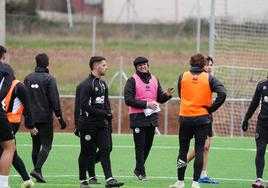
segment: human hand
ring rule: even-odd
[[[164,90],[164,94],[167,96],[171,96],[173,94],[174,90],[173,88],[168,88],[165,92]]]
[[[245,133],[247,131],[248,127],[248,120],[243,120],[242,125],[242,129]]]
[[[158,103],[155,101],[149,101],[151,102],[147,102],[147,107],[153,110],[156,110],[158,107]]]
[[[74,128],[74,131],[73,131],[76,136],[79,137],[80,137],[80,131],[76,128]]]
[[[31,135],[35,136],[36,135],[38,134],[38,130],[35,128],[31,129],[30,130]]]
[[[111,121],[113,118],[112,114],[111,113],[107,113],[106,117],[107,121]]]
[[[63,118],[62,117],[58,117],[58,119],[60,126],[61,129],[65,129],[67,126],[67,125]]]
[[[212,114],[212,112],[211,107],[207,106],[202,106],[209,112],[207,113]]]

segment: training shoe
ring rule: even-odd
[[[89,177],[88,183],[91,184],[100,184],[98,181],[97,177],[95,176],[90,178]]]
[[[252,184],[252,188],[264,188],[263,184],[262,186],[262,181],[261,180],[257,180]]]
[[[148,181],[148,179],[146,175],[147,174],[139,174],[137,170],[134,170],[134,175],[141,181]]]
[[[23,182],[21,186],[21,188],[34,188],[34,182],[30,179],[28,180]]]
[[[107,182],[106,182],[105,186],[106,188],[115,187],[119,187],[124,185],[124,183],[123,182],[119,182],[115,179],[111,179]]]
[[[30,173],[31,176],[35,178],[37,182],[42,183],[46,183],[45,179],[43,178],[42,174],[34,170]]]
[[[212,179],[208,177],[203,177],[205,178],[201,178],[197,181],[200,183],[204,183],[215,184],[219,184],[219,182],[215,181]]]
[[[172,185],[169,186],[169,188],[184,188],[185,186],[184,182],[182,181],[178,181],[176,182]]]
[[[86,181],[84,181],[80,183],[80,188],[90,188],[88,182]]]
[[[200,188],[200,186],[198,182],[193,182],[192,184],[192,188]]]

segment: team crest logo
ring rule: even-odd
[[[139,134],[137,133],[140,133],[140,129],[139,128],[135,128],[134,132],[135,130],[135,133]]]
[[[90,141],[91,140],[91,136],[89,135],[85,135],[85,139],[86,141]]]
[[[104,102],[104,96],[100,96],[102,97],[97,97],[95,101],[95,103],[99,104],[103,104]]]
[[[266,90],[268,88],[265,86],[263,86],[263,90]]]
[[[99,90],[96,86],[95,89],[96,92],[99,91]]]
[[[263,101],[266,102],[268,102],[268,96],[264,96],[264,97]]]
[[[255,139],[258,139],[259,137],[259,133],[256,132],[255,137]]]
[[[39,85],[38,84],[31,84],[31,88],[37,88],[35,89],[39,88]]]

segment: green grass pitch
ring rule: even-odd
[[[152,149],[146,164],[146,170],[149,181],[141,182],[134,177],[133,172],[135,162],[134,157],[134,151],[132,135],[113,135],[113,150],[111,155],[112,163],[112,168],[114,177],[121,181],[125,182],[125,188],[166,188],[176,181],[176,160],[178,152],[178,140],[177,136],[156,136],[154,142]],[[201,188],[208,188],[212,187],[219,188],[241,188],[250,187],[250,185],[255,178],[255,143],[254,138],[229,138],[215,137],[212,141],[211,151],[209,156],[208,173],[209,177],[213,178],[221,183],[217,185],[202,184]],[[78,172],[79,139],[72,134],[68,133],[55,133],[54,140],[52,149],[48,159],[43,168],[43,177],[47,180],[47,184],[42,184],[36,183],[36,188],[71,188],[79,187]],[[23,159],[26,165],[28,171],[32,171],[31,154],[31,139],[29,133],[19,133],[16,135],[17,141],[17,148],[18,152]],[[13,188],[19,188],[22,182],[16,171],[12,167],[10,179],[10,186]],[[193,162],[187,166],[185,184],[186,182],[186,188],[191,187],[193,168]],[[104,187],[104,181],[103,172],[99,163],[96,167],[96,172],[101,183],[100,185],[93,185],[92,188]],[[264,179],[268,178],[267,168],[264,169]]]

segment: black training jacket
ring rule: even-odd
[[[24,83],[28,91],[30,98],[30,102],[33,119],[34,124],[35,123],[49,123],[53,121],[53,110],[57,117],[61,117],[62,115],[60,104],[60,102],[59,95],[56,83],[56,79],[52,76],[49,73],[48,69],[43,67],[36,67],[35,72],[34,72],[30,74],[25,78]]]
[[[14,72],[10,65],[6,64],[2,64],[0,61],[0,84],[3,79],[2,85],[0,89],[0,118],[7,118],[6,113],[4,110],[3,104],[1,102],[6,96],[12,84],[12,82],[14,79]]]
[[[210,114],[211,114],[217,110],[224,102],[226,98],[227,94],[226,90],[223,84],[217,79],[214,76],[210,75],[209,76],[209,83],[211,91],[211,92],[215,92],[218,94],[217,95],[214,101],[210,107],[206,107],[209,113]],[[210,115],[201,115],[203,116],[188,117],[184,117],[180,116],[179,118],[181,123],[188,124],[207,124],[211,123],[211,119]],[[190,72],[193,74],[199,74],[205,71],[199,67],[191,67]],[[180,85],[182,78],[183,74],[182,73],[179,77],[178,82],[178,95],[180,98],[180,89],[181,91]]]
[[[90,128],[87,126],[108,126],[107,120],[108,116],[108,114],[111,114],[111,110],[110,105],[108,94],[108,88],[105,82],[99,78],[96,77],[92,74],[90,74],[88,78],[83,81],[78,85],[76,90],[75,109],[75,124],[79,126],[78,127],[80,130]]]
[[[261,102],[261,107],[260,111],[258,115],[258,124],[265,125],[263,126],[268,126],[267,121],[268,123],[268,79],[267,79],[260,81],[257,85],[255,92],[249,107],[245,116],[245,120],[249,120],[252,116],[257,108],[260,102]]]
[[[146,109],[147,101],[140,101],[135,99],[135,92],[136,94],[135,85],[136,85],[134,77],[130,77],[127,81],[125,85],[124,92],[124,96],[125,102],[127,106],[131,106],[137,108]],[[133,114],[130,114],[130,127],[134,128],[135,127],[157,126],[158,126],[158,118],[157,113],[155,113],[150,116],[146,117],[144,113],[137,113]],[[173,96],[166,96],[163,91],[160,84],[159,80],[157,78],[158,83],[157,94],[157,100],[156,102],[160,103],[164,103],[169,100]],[[148,83],[151,78],[151,73],[143,73],[136,71],[137,74],[141,79],[144,83]]]

